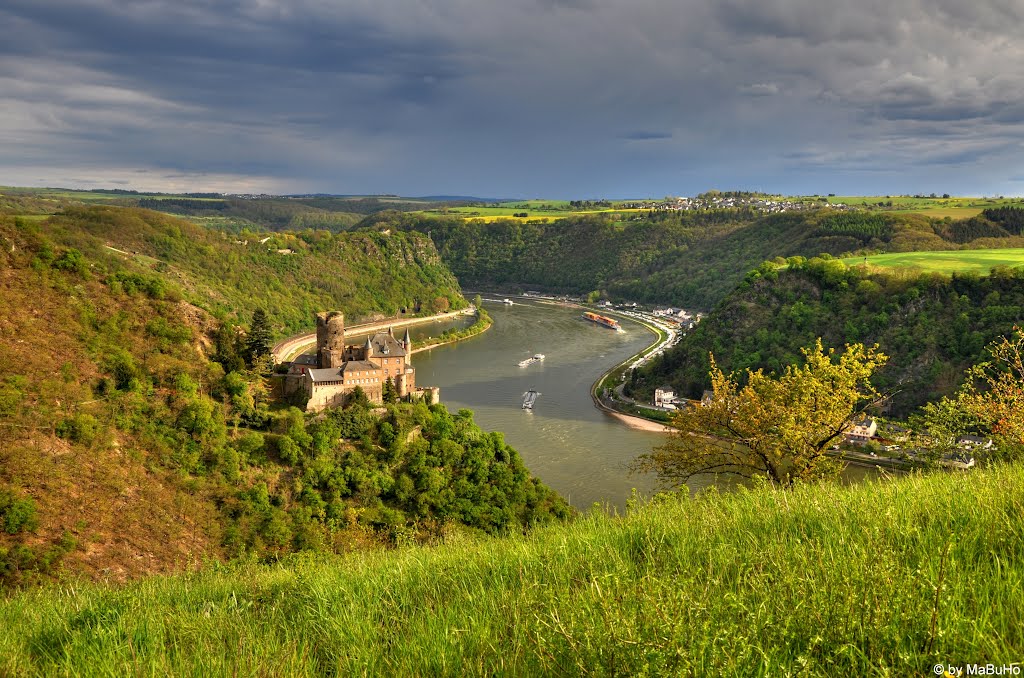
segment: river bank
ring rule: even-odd
[[[452,331],[448,330],[439,337],[437,341],[429,343],[423,343],[431,341],[429,339],[418,342],[413,342],[415,346],[411,353],[414,354],[431,350],[438,347],[447,345],[482,334],[493,326],[493,320],[487,312],[481,308],[477,314],[478,318],[474,323],[465,329]],[[453,333],[447,338],[444,336],[450,332]]]
[[[665,424],[652,420],[632,415],[625,414],[609,408],[598,406],[614,418],[622,422],[627,426],[635,430],[669,434],[676,430]]]

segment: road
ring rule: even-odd
[[[400,319],[393,319],[346,326],[345,330],[346,334],[367,334],[385,330],[391,327],[397,328],[421,324],[475,313],[475,307],[431,316]],[[316,343],[316,331],[283,339],[272,347],[272,353],[276,363],[289,361]]]

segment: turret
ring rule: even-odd
[[[389,336],[393,339],[395,339],[394,329],[393,326],[389,326],[388,332]]]
[[[320,368],[339,367],[342,363],[345,344],[344,314],[337,311],[316,313],[317,357]]]
[[[367,360],[371,357],[372,351],[372,345],[370,337],[367,337],[366,341],[363,347],[364,355],[363,359]]]
[[[406,329],[402,343],[404,349],[406,350],[407,356],[411,356],[412,349],[411,342],[411,338],[410,333],[408,329]]]

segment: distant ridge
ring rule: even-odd
[[[401,196],[397,194],[343,194],[321,193],[304,193],[302,194],[289,194],[278,197],[291,198],[336,198],[347,199],[351,198],[376,199],[386,198],[391,199],[401,199],[413,201],[438,202],[476,202],[495,203],[504,202],[510,199],[485,198],[470,196],[444,195],[416,196]]]

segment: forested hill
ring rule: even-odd
[[[869,270],[861,266],[848,266],[837,260],[792,258],[784,269],[768,262],[749,274],[741,285],[675,347],[637,373],[637,379],[627,390],[646,400],[656,387],[666,384],[695,399],[708,387],[709,351],[724,371],[761,368],[778,372],[786,365],[798,362],[799,350],[821,336],[826,345],[839,348],[848,342],[878,343],[891,360],[877,375],[876,386],[899,391],[892,400],[896,414],[904,414],[927,401],[952,392],[962,378],[965,368],[982,360],[985,346],[1000,335],[1007,335],[1024,317],[1024,269],[998,269],[990,276],[925,274],[896,270]]]
[[[217,315],[233,315],[247,321],[255,308],[265,308],[277,334],[287,334],[311,327],[314,312],[326,309],[342,309],[351,320],[430,312],[466,307],[458,283],[427,237],[414,233],[368,231],[332,234],[325,231],[306,231],[299,235],[268,233],[243,239],[156,212],[136,208],[71,206],[37,225],[40,232],[59,246],[74,248],[95,261],[112,262],[157,276],[166,284],[179,288],[187,300]]]
[[[569,515],[565,502],[528,473],[516,451],[497,433],[480,431],[468,410],[450,414],[442,405],[392,404],[382,412],[362,403],[314,419],[270,397],[266,362],[255,358],[245,333],[185,299],[211,292],[221,295],[212,306],[237,313],[266,299],[258,290],[285,286],[270,253],[222,242],[179,221],[145,212],[104,208],[69,213],[46,223],[0,216],[0,587],[48,578],[64,569],[76,575],[117,580],[237,557],[270,560],[295,551],[332,552],[436,538],[445,533],[517,531]],[[323,261],[318,276],[345,275],[352,260],[369,272],[358,288],[367,309],[387,307],[367,290],[401,290],[384,278],[407,269],[450,277],[425,237],[375,235],[307,243],[306,261]],[[299,289],[292,298],[313,308],[333,308],[345,298]],[[150,254],[125,255],[104,248],[104,242]],[[436,294],[436,283],[426,279],[415,288]]]
[[[600,216],[565,219],[550,223],[506,219],[488,222],[384,212],[370,216],[360,225],[429,233],[442,257],[465,286],[536,288],[580,294],[599,291],[613,298],[709,309],[731,292],[749,270],[775,257],[830,255],[867,251],[904,251],[1024,245],[1019,229],[999,224],[984,216],[960,222],[933,220],[920,215],[856,211],[842,212],[825,209],[760,216],[748,210],[717,210],[690,212],[651,212],[623,222]],[[992,217],[1010,221],[1004,214]]]

